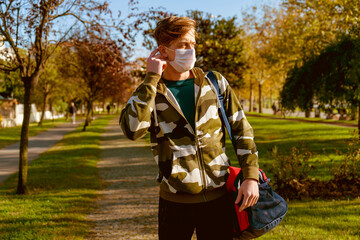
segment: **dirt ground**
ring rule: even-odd
[[[151,153],[149,145],[144,140],[136,141],[127,140],[121,132],[118,122],[118,116],[109,123],[101,143],[102,152],[101,159],[98,164],[100,175],[103,178],[105,187],[99,193],[98,206],[97,210],[88,216],[87,220],[94,223],[94,227],[86,239],[124,239],[128,240],[135,239],[157,239],[157,227],[158,195],[159,187],[155,180],[157,173],[157,167]]]

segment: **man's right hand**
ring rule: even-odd
[[[160,75],[162,75],[162,71],[166,68],[167,63],[165,58],[161,56],[158,48],[151,52],[151,53],[148,59],[147,60],[147,72],[152,72],[157,73]],[[155,53],[159,52],[158,54]]]

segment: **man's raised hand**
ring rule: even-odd
[[[151,53],[147,60],[147,72],[152,72],[157,73],[161,76],[162,72],[166,67],[167,63],[165,58],[161,56],[161,55],[158,48],[151,52]]]

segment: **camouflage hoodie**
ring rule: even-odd
[[[213,200],[225,194],[225,177],[229,164],[229,160],[225,153],[225,131],[218,110],[219,104],[216,91],[204,72],[199,67],[191,70],[194,76],[195,89],[195,123],[196,129],[193,129],[186,119],[170,90],[166,87],[159,74],[148,72],[143,83],[137,88],[121,113],[120,124],[125,136],[133,140],[141,138],[149,131],[151,138],[151,149],[159,168],[160,196],[165,199],[176,202],[193,203]],[[219,84],[220,92],[224,97],[224,102],[227,114],[237,146],[236,152],[239,163],[244,172],[245,178],[252,178],[258,180],[258,165],[257,151],[253,139],[253,132],[235,95],[228,82],[221,74],[214,72]]]

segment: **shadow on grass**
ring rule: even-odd
[[[58,235],[63,237],[61,239],[66,239],[68,235],[72,240],[74,236],[82,237],[84,233],[80,228],[74,227],[75,222],[73,218],[65,219],[67,218],[59,219],[52,219],[45,223],[40,215],[38,218],[19,218],[15,220],[0,220],[0,225],[6,226],[1,229],[6,237],[5,239],[53,239],[53,229],[58,232],[61,231],[61,234]],[[87,224],[87,222],[83,220],[76,220],[76,226],[82,226]],[[71,228],[71,233],[63,230]]]

